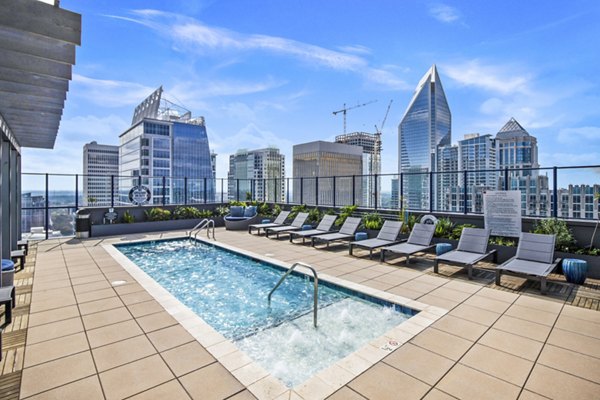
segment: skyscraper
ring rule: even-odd
[[[117,202],[118,188],[119,160],[119,146],[98,144],[94,141],[83,146],[83,204],[90,206],[111,206],[112,195]],[[111,187],[113,188],[111,197]]]
[[[162,98],[162,86],[139,105],[135,110],[131,127],[120,136],[120,156],[119,175],[123,177],[120,182],[120,198],[122,203],[129,203],[128,194],[131,187],[141,184],[149,188],[152,196],[150,203],[161,204],[164,200],[166,204],[197,203],[214,201],[215,186],[212,161],[205,124],[204,117],[192,118],[191,112]]]
[[[334,143],[323,141],[314,141],[293,146],[293,203],[315,204],[318,200],[318,205],[333,205],[335,196],[335,206],[358,204],[362,195],[362,181],[359,176],[362,175],[363,151],[362,147],[338,143]],[[337,177],[334,182],[333,176]]]
[[[356,146],[360,146],[363,150],[363,164],[362,169],[363,173],[362,182],[362,196],[360,206],[375,208],[375,193],[381,191],[381,178],[374,175],[381,175],[381,139],[380,135],[363,132],[354,132],[336,136],[335,142],[347,144]],[[381,196],[377,197],[377,207],[381,206]]]
[[[235,200],[239,197],[240,200],[244,200],[248,192],[252,193],[254,198],[259,201],[274,202],[285,202],[285,156],[279,152],[279,148],[270,147],[268,148],[248,151],[244,149],[239,150],[234,154],[230,155],[229,163],[228,182],[228,200]]]
[[[437,70],[434,64],[420,81],[416,89],[398,128],[399,136],[399,173],[403,174],[403,188],[407,206],[411,209],[429,209],[429,178],[428,173],[436,171],[436,150],[437,146],[451,145],[451,114]],[[435,193],[432,200],[436,198]],[[436,187],[435,182],[432,187]]]

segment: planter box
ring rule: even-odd
[[[114,224],[96,225],[91,225],[91,237],[111,236],[138,233],[155,232],[177,230],[191,229],[201,221],[201,219],[189,219],[185,220],[174,220],[164,221],[142,222],[133,223],[129,224],[125,223]],[[215,224],[217,222],[215,217]]]

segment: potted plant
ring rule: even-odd
[[[367,232],[369,238],[375,238],[378,234],[380,230],[383,225],[384,221],[381,215],[377,212],[373,212],[365,215],[362,220],[363,221],[363,225]]]

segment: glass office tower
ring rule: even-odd
[[[399,125],[399,173],[403,173],[403,197],[409,209],[429,209],[430,201],[435,201],[435,194],[430,200],[430,178],[428,173],[436,171],[436,164],[435,155],[437,146],[451,145],[451,114],[441,82],[435,65],[433,65],[420,81],[405,113]],[[433,188],[436,189],[436,183],[432,182]]]
[[[131,127],[120,136],[119,161],[119,176],[120,203],[129,204],[128,193],[133,186],[142,185],[148,187],[152,196],[150,204],[175,204],[213,202],[215,195],[214,167],[203,117],[191,118],[191,112],[162,99],[162,86],[140,104],[135,111]]]

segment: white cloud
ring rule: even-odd
[[[108,108],[115,107],[115,108],[134,105],[139,103],[156,89],[138,83],[122,81],[92,78],[77,74],[73,74],[73,84],[79,86],[76,90],[72,90],[74,95],[84,97],[89,101],[97,105]]]
[[[587,143],[593,145],[600,146],[600,127],[588,126],[583,127],[579,127],[565,128],[560,130],[558,136],[558,141],[562,143]],[[600,163],[600,158],[598,158],[596,162],[597,164]]]
[[[516,93],[527,93],[529,90],[528,85],[532,78],[531,75],[518,72],[514,67],[503,65],[484,65],[479,60],[475,59],[453,64],[447,64],[443,65],[443,71],[452,79],[461,85],[465,86],[474,87],[504,95]]]
[[[461,17],[459,10],[454,7],[441,3],[438,3],[430,5],[429,10],[430,15],[434,18],[441,22],[448,23],[452,23],[458,21]]]
[[[408,85],[388,70],[383,70],[370,66],[367,60],[359,55],[370,54],[370,49],[360,45],[354,45],[337,47],[342,51],[334,50],[315,45],[281,37],[258,34],[245,34],[222,28],[209,26],[195,19],[183,15],[153,10],[137,10],[132,11],[134,18],[115,16],[110,17],[137,23],[148,27],[171,39],[174,49],[191,54],[204,55],[218,52],[222,53],[260,51],[291,57],[304,62],[311,66],[320,66],[339,71],[349,71],[362,74],[368,82],[379,84],[389,90],[410,90]]]

